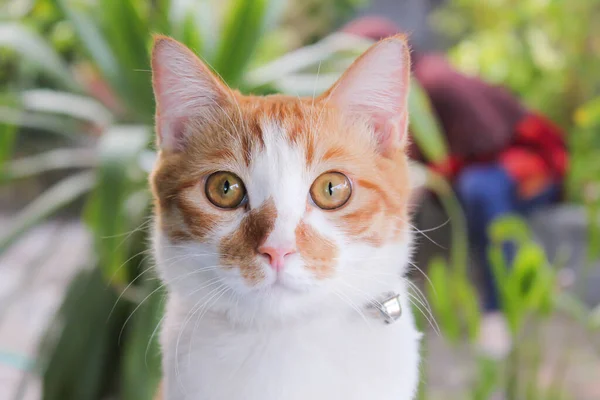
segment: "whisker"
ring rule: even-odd
[[[432,321],[419,306],[419,305],[412,300],[416,299],[415,297],[409,294],[409,301],[423,316],[428,322],[438,336],[441,336],[441,333],[437,324],[437,320],[436,322],[434,317],[433,321],[434,320],[435,322],[435,326]]]
[[[228,287],[223,287],[223,289],[212,296],[208,299],[200,309],[202,312],[198,316],[195,323],[189,342],[188,347],[188,365],[191,365],[191,358],[193,339],[195,337],[195,333],[201,321],[204,316],[208,311],[212,305],[216,304],[223,295],[232,290]]]
[[[369,321],[364,314],[361,309],[357,306],[344,294],[336,290],[332,290],[333,293],[343,302],[350,307],[359,314],[359,315],[365,322],[368,326],[371,326]]]
[[[393,218],[405,223],[417,233],[419,233],[429,240],[430,242],[439,247],[443,249],[447,249],[446,248],[435,241],[428,235],[424,232],[428,232],[432,230],[429,230],[423,231],[418,228],[414,225],[410,223],[411,222],[399,216],[395,216],[391,218]],[[446,223],[450,221],[448,219],[448,221]]]
[[[118,338],[118,345],[120,346],[121,342],[121,338],[125,328],[128,323],[133,316],[136,312],[149,298],[160,290],[166,285],[162,284],[155,289],[142,300],[134,309],[125,321],[120,331]]]
[[[148,252],[148,256],[151,255],[152,250],[153,249],[149,248],[141,251],[135,254],[130,257],[119,266],[114,272],[110,278],[106,286],[107,287],[109,287],[112,283],[120,270],[128,263],[136,257]]]
[[[120,331],[118,339],[118,344],[120,345],[121,338],[125,328],[128,323],[133,316],[142,305],[153,295],[160,290],[167,286],[167,284],[171,284],[179,280],[194,274],[200,273],[210,269],[217,268],[217,266],[210,266],[212,267],[207,267],[192,271],[188,273],[179,276],[169,281],[165,281],[144,298],[133,310],[125,321]],[[203,288],[199,288],[194,293],[199,290]]]
[[[163,322],[166,317],[166,313],[165,312],[157,324],[151,335],[147,345],[146,348],[144,355],[145,366],[148,368],[148,355],[151,344],[155,337],[159,329]]]
[[[188,315],[185,319],[183,325],[180,329],[176,343],[175,354],[176,360],[175,365],[176,371],[176,375],[180,384],[183,385],[182,381],[181,381],[180,377],[179,360],[178,362],[179,354],[179,348],[181,337],[187,325],[191,319],[199,309],[198,307],[203,300],[207,297],[220,290],[221,290],[224,285],[220,284],[217,288],[213,289],[207,294],[197,301],[195,305],[191,309],[188,313]],[[182,388],[185,393],[185,389],[182,385]],[[221,283],[219,282],[213,282],[216,283]]]
[[[410,265],[420,272],[427,281],[431,286],[434,291],[435,294],[437,295],[436,289],[431,280],[421,268],[420,268],[414,263],[410,261],[408,261],[409,266]]]
[[[450,219],[449,217],[446,221],[437,226],[432,228],[428,228],[424,230],[419,231],[423,233],[426,232],[431,232],[440,229],[445,226],[449,223],[450,223]]]

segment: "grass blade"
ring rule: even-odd
[[[256,0],[231,0],[226,15],[220,42],[213,65],[215,69],[230,86],[236,87],[240,84],[242,76],[266,28],[279,17],[271,10],[279,10],[281,6],[280,1]]]
[[[107,79],[111,86],[117,93],[121,93],[127,86],[127,82],[121,74],[120,67],[112,50],[107,43],[103,34],[96,23],[96,19],[92,18],[83,11],[67,0],[52,0],[57,8],[72,25],[81,43],[89,56],[94,62],[106,80]]]
[[[425,186],[437,195],[443,208],[450,220],[452,243],[450,251],[450,260],[455,274],[463,277],[467,277],[468,255],[468,242],[467,225],[462,208],[450,183],[442,176],[427,168],[426,173],[427,176]]]
[[[176,39],[190,47],[196,54],[200,54],[209,63],[213,61],[216,43],[219,41],[219,30],[214,17],[215,11],[209,0],[172,0],[170,3],[169,16],[170,34]]]
[[[111,288],[107,288],[99,267],[84,271],[72,282],[55,323],[48,332],[42,345],[42,355],[39,366],[44,375],[43,400],[64,400],[68,399],[87,400],[105,399],[119,370],[113,367],[117,364],[120,350],[117,344],[117,338],[121,327],[131,307],[125,302],[119,302],[113,311],[117,296]]]
[[[91,190],[94,185],[96,180],[94,174],[90,172],[83,172],[62,180],[48,189],[14,217],[12,225],[4,235],[0,236],[0,254],[4,251],[17,239],[25,232],[45,219]]]
[[[150,133],[148,128],[144,126],[115,126],[103,134],[100,144],[100,165],[98,173],[98,181],[92,197],[86,208],[86,221],[94,233],[95,243],[101,265],[106,277],[118,283],[124,283],[127,277],[126,270],[120,268],[127,258],[127,248],[124,244],[122,234],[129,230],[128,214],[126,208],[129,195],[140,188],[146,186],[146,176],[141,170],[138,164],[140,155],[149,143]]]
[[[5,124],[34,129],[53,133],[58,136],[61,136],[70,140],[79,139],[78,134],[79,126],[68,118],[52,115],[48,115],[25,111],[19,108],[13,107],[9,107],[0,105],[0,124]]]
[[[249,72],[245,79],[245,85],[249,87],[258,87],[266,85],[285,86],[286,82],[296,75],[311,68],[315,70],[314,79],[310,79],[305,91],[311,95],[314,90],[318,94],[328,88],[327,83],[323,86],[321,77],[327,74],[324,70],[320,70],[318,82],[315,76],[319,66],[332,59],[347,60],[348,65],[373,43],[357,36],[340,33],[335,33],[314,44],[292,51],[276,59]],[[337,79],[343,71],[339,70],[335,72]],[[318,84],[316,90],[314,84]]]
[[[46,172],[63,169],[83,168],[87,168],[96,166],[98,162],[96,152],[92,149],[68,149],[57,149],[31,156],[15,160],[6,164],[2,171],[2,176],[6,181],[18,179],[26,179]]]
[[[152,295],[134,315],[131,322],[131,326],[127,333],[127,338],[124,348],[124,352],[122,360],[122,368],[121,383],[122,389],[121,400],[151,400],[155,398],[155,393],[161,378],[160,352],[157,340],[156,330],[162,315],[163,292],[159,291]],[[149,294],[158,288],[155,280],[144,283]]]
[[[21,104],[27,110],[38,112],[61,114],[66,116],[91,122],[100,128],[104,128],[110,125],[113,120],[112,114],[101,104],[90,97],[77,95],[70,93],[44,89],[39,89],[25,91],[21,93]]]
[[[140,16],[133,0],[100,0],[98,12],[102,14],[102,30],[109,46],[113,52],[121,74],[121,83],[120,92],[131,108],[142,122],[149,123],[153,121],[154,105],[151,84],[150,63],[149,59],[148,46],[151,35],[151,28]]]
[[[434,115],[427,95],[417,82],[413,78],[409,98],[410,131],[414,140],[429,162],[438,162],[446,159],[448,152],[447,145],[439,123]]]
[[[66,88],[75,91],[81,91],[80,87],[72,76],[67,66],[61,59],[49,43],[35,33],[19,23],[11,22],[0,23],[0,47],[8,48],[15,52],[29,62],[33,64],[42,71],[46,73]]]
[[[10,159],[15,141],[16,140],[17,128],[15,125],[9,124],[5,124],[0,122],[0,167],[4,167],[4,164]],[[0,183],[3,179],[0,175]]]

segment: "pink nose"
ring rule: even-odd
[[[284,260],[286,256],[290,255],[296,252],[296,249],[289,247],[268,247],[262,246],[258,248],[259,252],[269,258],[269,262],[271,266],[274,270],[279,271],[283,268],[284,264]]]

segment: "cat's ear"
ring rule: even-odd
[[[404,148],[406,144],[408,121],[408,112],[407,107],[410,79],[410,53],[405,36],[397,35],[384,40],[374,45],[355,61],[343,75],[323,96],[326,101],[343,110],[347,115],[359,117],[366,120],[375,130],[380,150],[385,155],[391,155],[395,150]]]
[[[212,113],[227,102],[231,94],[228,89],[195,54],[182,44],[173,39],[162,36],[155,36],[152,54],[152,80],[156,103],[156,127],[158,138],[158,143],[161,149],[169,151],[177,151],[182,149],[186,142],[185,133],[186,121],[191,117],[210,118]]]

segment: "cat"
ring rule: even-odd
[[[300,98],[280,95],[246,96],[228,88],[210,69],[183,45],[168,37],[156,36],[152,54],[153,87],[155,92],[158,159],[150,180],[155,206],[154,249],[159,275],[169,291],[160,342],[163,354],[162,396],[166,400],[413,400],[419,380],[419,334],[411,313],[406,275],[411,249],[408,203],[411,191],[407,155],[407,102],[410,72],[410,53],[404,36],[394,36],[377,43],[356,60],[331,89],[316,98]],[[399,319],[386,322],[388,314],[374,306],[390,297],[402,305]]]

